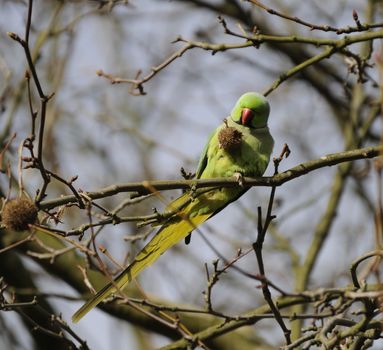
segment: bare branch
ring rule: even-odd
[[[297,166],[271,177],[253,178],[244,178],[244,185],[249,187],[256,186],[265,186],[269,187],[276,186],[280,186],[287,182],[318,169],[329,166],[333,166],[341,163],[353,161],[360,159],[374,158],[382,155],[383,146],[368,147],[344,152],[329,154],[320,158],[303,163]],[[148,185],[159,191],[163,190],[180,189],[190,189],[193,185],[197,188],[216,187],[233,187],[238,186],[238,181],[234,178],[216,178],[218,179],[188,180],[180,180],[168,181],[164,180],[136,182],[136,183],[117,184],[94,191],[84,193],[92,200],[108,197],[124,192],[138,192],[142,194],[147,194]],[[51,209],[59,206],[76,202],[77,198],[73,195],[69,195],[54,199],[41,202],[39,206],[43,209]]]

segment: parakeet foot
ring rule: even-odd
[[[237,172],[232,176],[234,176],[236,180],[242,188],[243,186],[244,188],[244,178],[242,174],[238,172]]]

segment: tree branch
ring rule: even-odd
[[[280,186],[285,183],[306,174],[318,169],[329,166],[333,166],[342,163],[362,159],[374,158],[382,155],[383,151],[383,144],[377,146],[369,147],[343,152],[329,154],[320,158],[303,163],[281,173],[277,175],[269,177],[249,178],[244,177],[244,185],[249,187],[258,186],[272,187],[273,186]],[[150,192],[150,188],[154,188],[159,191],[161,190],[182,189],[214,187],[233,187],[238,186],[238,181],[234,178],[213,178],[215,179],[191,180],[167,180],[147,181],[117,184],[113,185],[94,191],[83,193],[89,198],[93,200],[112,196],[119,193],[126,192],[138,192],[142,194]],[[68,195],[58,198],[44,201],[40,203],[40,208],[47,210],[63,205],[76,203],[77,199],[75,195]]]

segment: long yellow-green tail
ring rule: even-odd
[[[116,277],[114,281],[108,284],[103,288],[92,298],[81,307],[72,317],[72,321],[76,323],[103,300],[119,290],[121,290],[145,268],[157,260],[165,251],[185,237],[198,226],[207,220],[213,213],[209,213],[207,214],[199,215],[168,224],[162,228],[144,248],[138,254],[130,265]]]

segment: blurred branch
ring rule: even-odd
[[[351,266],[350,270],[353,283],[356,289],[357,288],[361,288],[361,286],[358,280],[357,272],[356,271],[359,265],[364,261],[372,257],[376,256],[383,257],[383,250],[375,250],[370,252],[366,253],[354,261]]]
[[[194,334],[192,340],[184,339],[180,340],[162,348],[162,350],[181,349],[186,349],[188,345],[192,345],[193,339],[199,339],[205,341],[222,335],[234,329],[237,329],[246,326],[255,324],[261,320],[270,316],[271,310],[269,305],[264,305],[251,311],[243,314],[239,317],[237,319],[225,320],[202,331]],[[351,299],[361,297],[368,298],[370,294],[368,292],[364,295],[360,293],[356,294],[349,293],[354,287],[349,287],[347,288],[340,288],[328,290],[323,289],[315,291],[302,293],[299,295],[288,297],[281,297],[276,299],[276,304],[280,310],[296,305],[303,305],[318,302],[318,303],[323,302],[324,303],[329,300],[335,300],[342,297],[346,297]],[[306,315],[295,315],[292,312],[290,318],[297,318],[304,319]],[[351,320],[347,320],[347,325],[354,325],[357,323]],[[324,316],[330,319],[335,313],[329,313]],[[320,334],[321,328],[318,328],[315,336]],[[288,347],[288,346],[283,349],[289,349],[294,347]],[[284,319],[289,316],[283,315]],[[377,321],[374,325],[375,327],[378,323]],[[377,294],[376,297],[377,297],[382,294]]]
[[[51,324],[50,315],[54,314],[54,310],[45,297],[41,297],[33,298],[33,296],[23,295],[16,292],[11,292],[12,299],[8,301],[4,300],[1,301],[5,310],[7,309],[7,304],[11,303],[10,310],[16,311],[20,316],[34,341],[36,348],[45,349],[43,348],[67,349],[69,340],[63,334],[60,339],[55,339],[51,336],[57,335],[62,330],[55,324]],[[0,253],[0,273],[4,280],[7,284],[9,289],[16,288],[29,288],[36,289],[36,285],[34,280],[34,276],[29,268],[27,268],[15,250]],[[4,231],[1,235],[4,236]],[[1,241],[0,246],[3,246]],[[30,302],[34,299],[33,303]],[[33,319],[33,325],[31,322]],[[38,328],[34,328],[38,325]]]
[[[309,161],[301,164],[272,177],[252,178],[244,178],[244,186],[265,186],[270,187],[275,186],[279,186],[287,182],[318,169],[360,159],[373,158],[381,156],[383,149],[383,145],[368,147],[344,152],[329,154],[318,159]],[[159,191],[161,190],[180,189],[215,187],[234,187],[239,185],[237,179],[233,178],[216,178],[218,179],[170,180],[146,181],[122,184],[117,184],[92,192],[84,192],[84,195],[93,200],[108,197],[123,192],[138,192],[141,194],[147,194],[149,188],[154,188]],[[45,210],[51,209],[59,206],[76,202],[77,198],[73,194],[55,199],[44,201],[40,203],[40,207]]]
[[[35,241],[30,241],[25,244],[17,246],[18,251],[30,257],[52,275],[64,281],[86,297],[89,297],[89,291],[84,281],[84,277],[80,270],[72,267],[78,265],[87,270],[87,277],[89,281],[97,290],[109,282],[109,278],[100,272],[89,268],[88,263],[86,258],[81,256],[72,250],[52,261],[38,257],[46,252],[46,248],[44,248]],[[153,332],[175,339],[179,338],[179,334],[174,328],[170,328],[127,305],[115,303],[107,303],[100,305],[101,309],[107,312],[111,315]],[[181,321],[191,332],[195,333],[218,323],[217,318],[212,315],[203,315],[203,317],[196,315],[188,315],[187,312],[180,317]],[[212,346],[217,349],[232,349],[232,341],[242,345],[252,341],[244,339],[243,333],[232,332],[227,336],[231,338],[229,343],[225,343],[224,338],[210,341]],[[43,233],[37,232],[36,236],[45,246],[55,250],[62,250],[67,247],[61,240]],[[1,238],[4,244],[10,245],[16,238],[13,232],[5,231]],[[15,267],[10,262],[9,258],[3,255],[10,253],[16,256],[15,251],[10,251],[0,256],[0,259],[4,257],[9,262],[6,264],[1,264],[2,269],[7,268],[13,269]],[[157,302],[165,307],[168,306],[170,311],[174,306],[162,300]],[[129,296],[135,297],[137,291],[131,286],[128,292]],[[273,347],[264,345],[266,350],[271,350]],[[260,338],[249,336],[253,341]],[[30,299],[30,293],[23,296]],[[23,238],[21,233],[18,239]],[[264,342],[259,341],[259,345]],[[30,251],[34,254],[29,255]],[[20,285],[21,290],[24,287]],[[53,297],[56,295],[50,293]],[[16,278],[18,274],[14,274]]]
[[[323,246],[329,235],[337,214],[340,202],[346,186],[346,182],[352,170],[353,163],[345,163],[340,166],[333,179],[329,198],[325,210],[319,219],[314,231],[313,238],[301,265],[295,272],[296,281],[295,290],[299,292],[307,289],[312,272],[320,254]],[[347,123],[343,123],[342,130],[345,145],[345,149],[348,150],[359,147],[365,142],[365,138],[372,124],[380,112],[380,108],[376,106],[371,106],[370,113],[366,119],[362,121],[361,117],[365,100],[365,88],[361,83],[353,85],[350,98],[350,103]],[[302,322],[298,320],[292,324],[292,331],[293,339],[297,339],[301,336],[302,330]],[[371,44],[367,41],[361,45],[360,52],[360,57],[369,57],[371,48]],[[367,319],[372,318],[373,306],[368,300],[363,303],[365,307],[364,311]],[[374,2],[372,1],[367,4],[367,12],[369,19],[373,19],[374,7]],[[304,306],[299,305],[294,308],[295,313],[300,313],[304,310]],[[382,149],[379,153],[382,154]]]
[[[318,30],[328,32],[334,32],[339,35],[339,34],[356,32],[367,31],[371,29],[383,27],[383,22],[379,23],[366,23],[362,24],[359,20],[358,15],[354,9],[353,13],[352,13],[356,26],[348,26],[344,28],[339,28],[327,25],[319,25],[308,22],[301,19],[295,16],[291,16],[278,11],[266,6],[257,0],[245,0],[264,10],[270,14],[275,15],[281,18],[291,21],[309,28],[311,30]]]
[[[347,46],[357,43],[383,38],[383,30],[368,32],[360,34],[344,36],[342,39],[327,39],[312,37],[290,36],[264,35],[257,33],[250,35],[245,35],[236,33],[230,30],[223,19],[219,18],[224,28],[225,33],[240,38],[245,39],[245,42],[237,44],[227,44],[223,43],[215,44],[204,42],[191,41],[178,37],[174,42],[182,42],[186,43],[182,48],[174,53],[157,66],[151,68],[151,72],[139,80],[142,71],[138,71],[136,79],[129,79],[117,77],[106,73],[101,70],[97,70],[97,74],[110,80],[112,84],[121,83],[127,83],[131,85],[130,91],[132,94],[145,95],[143,85],[178,58],[182,57],[185,52],[194,48],[200,48],[207,51],[211,51],[213,55],[219,52],[235,49],[241,49],[247,47],[252,47],[259,48],[262,43],[286,44],[291,43],[303,43],[317,46],[328,46],[328,48],[316,55],[311,57],[292,68],[280,76],[278,80],[274,82],[265,95],[276,89],[282,82],[304,69],[329,57],[337,52],[341,52]]]
[[[204,342],[221,345],[213,348],[226,349],[225,345],[215,338],[228,334],[232,340],[238,335],[233,331],[248,325],[252,325],[265,318],[271,318],[271,311],[269,306],[265,305],[250,312],[227,318],[220,322],[211,315],[206,319],[196,317],[196,315],[188,317],[184,314],[197,312],[186,308],[174,308],[161,301],[162,308],[152,305],[155,310],[167,310],[182,313],[181,320],[193,332],[193,336],[178,341],[164,348],[175,349],[183,344],[190,344],[198,339]],[[372,285],[368,289],[360,290],[352,286],[344,288],[320,289],[313,291],[307,291],[287,297],[276,298],[277,309],[284,309],[293,305],[314,303],[326,305],[332,300],[350,300],[350,302],[356,302],[361,299],[382,297],[378,285],[375,289]],[[53,274],[64,280],[78,290],[84,292],[88,291],[83,282],[84,277],[77,269],[73,269],[73,265],[78,264],[86,267],[86,258],[80,258],[75,251],[69,251],[58,259],[50,262],[45,259],[38,258],[39,254],[33,254],[34,260]],[[141,326],[145,328],[170,337],[174,339],[178,337],[178,332],[163,325],[160,325],[155,321],[123,305],[113,303],[100,306],[113,315]],[[293,314],[293,319],[316,318],[320,319],[335,316],[343,310],[341,302],[337,308],[328,306],[331,312],[316,313],[315,315]],[[62,242],[53,237],[37,233],[38,239],[54,249],[62,250],[65,246]],[[88,276],[92,284],[97,288],[103,285],[108,278],[96,271],[88,270]],[[44,251],[42,247],[31,240],[24,245],[16,247],[19,251],[40,253]],[[351,334],[358,334],[361,330],[361,324],[342,336],[347,337]],[[5,232],[1,239],[12,240],[16,238],[11,232]],[[357,259],[353,266],[357,266],[364,258]],[[347,324],[353,326],[359,324],[351,320]],[[319,328],[315,336],[322,336]],[[282,314],[282,318],[288,318],[289,314]],[[142,304],[148,307],[151,302]],[[323,342],[327,342],[327,338],[322,338]],[[376,324],[371,322],[370,327]],[[129,295],[133,295],[130,290]],[[260,343],[259,348],[263,348]]]

